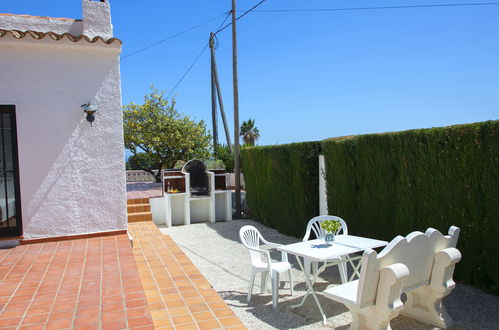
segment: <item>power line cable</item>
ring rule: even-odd
[[[221,14],[202,22],[195,25],[187,29],[167,37],[161,40],[149,45],[145,47],[127,54],[121,57],[121,61],[122,60],[128,57],[135,55],[151,48],[165,42],[173,39],[193,30],[206,24],[217,19],[218,18],[224,15],[227,15],[227,12],[225,12]]]
[[[255,12],[265,13],[280,12],[324,12],[345,11],[368,10],[375,10],[398,9],[423,8],[440,7],[452,7],[475,6],[490,6],[499,5],[499,2],[475,3],[462,3],[440,4],[431,4],[413,5],[391,6],[365,7],[336,8],[303,9],[277,9],[257,10],[255,9],[267,0],[263,0],[236,18],[238,20],[246,15],[250,12],[254,11]],[[233,23],[229,23],[221,28],[215,32],[215,35],[229,27]]]
[[[250,12],[254,10],[259,6],[267,0],[263,0],[259,2],[259,3],[255,5],[244,13],[238,17],[237,16],[237,20],[243,17],[249,13]]]
[[[254,10],[266,1],[267,0],[263,0],[261,1],[248,10],[247,10],[242,14],[238,17],[237,16],[236,21],[240,19],[249,13]],[[230,23],[218,29],[215,33],[215,35],[224,30],[228,27],[232,25],[232,23]]]
[[[215,33],[215,35],[219,32],[221,31],[222,25],[223,27],[225,23],[230,16],[231,15],[231,11],[229,10],[226,17],[225,18],[221,25],[220,25]]]
[[[198,61],[204,52],[205,52],[209,45],[207,42],[201,51],[192,63],[181,77],[179,80],[171,90],[169,94],[168,93],[167,98],[169,98],[176,89],[182,82],[190,71]]]
[[[201,57],[208,47],[210,42],[206,43],[201,51],[192,63],[184,73],[179,80],[174,86],[171,90],[167,96],[168,99],[173,93],[176,89],[182,82],[191,70]],[[230,11],[225,13],[223,13],[227,15],[226,16],[224,20],[220,26],[222,26],[226,21],[230,15]]]
[[[223,21],[219,26],[217,30],[219,30],[225,23],[230,16],[231,15],[231,11],[230,10],[225,13],[226,15],[225,19]]]
[[[361,7],[339,8],[331,8],[309,9],[275,9],[259,10],[255,10],[255,12],[265,13],[280,12],[324,12],[345,11],[368,10],[374,10],[397,9],[424,8],[439,7],[453,7],[476,6],[492,6],[499,5],[499,2],[488,2],[486,3],[462,3],[440,4],[431,4],[413,5],[391,6],[367,7]]]

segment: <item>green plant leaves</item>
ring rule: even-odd
[[[131,103],[123,107],[124,129],[124,137],[125,147],[135,153],[144,152],[152,161],[145,162],[145,157],[141,156],[140,161],[135,162],[137,166],[154,163],[157,170],[165,168],[173,168],[176,162],[180,160],[201,159],[208,159],[210,155],[210,136],[203,121],[197,122],[178,112],[175,108],[175,99],[170,103],[164,97],[164,91],[160,91],[152,87],[151,93],[145,96],[143,105]],[[151,170],[144,166],[143,170]]]

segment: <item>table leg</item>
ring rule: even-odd
[[[295,308],[297,307],[301,307],[304,303],[309,294],[311,293],[318,307],[323,318],[323,322],[325,326],[327,324],[327,320],[324,312],[316,294],[313,288],[313,284],[310,280],[309,276],[307,276],[302,263],[299,256],[296,256],[297,261],[300,268],[303,273],[304,275],[305,273],[305,278],[308,289],[300,304],[291,306],[291,307]],[[313,281],[315,284],[315,281],[317,277],[319,272],[317,272],[317,274],[313,276]]]
[[[295,305],[290,306],[294,308],[303,306],[304,303],[311,292],[310,288],[309,287],[307,283],[307,290],[300,303]],[[318,275],[318,271],[315,275],[311,275],[310,277],[306,274],[308,274],[303,268],[302,271],[305,275],[307,277],[312,279],[310,282],[312,283],[312,287],[315,282]],[[299,263],[300,261],[298,260],[298,256],[297,259]]]

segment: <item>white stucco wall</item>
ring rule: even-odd
[[[127,229],[125,172],[119,64],[120,42],[115,42],[109,46],[99,42],[92,44],[84,40],[76,43],[66,40],[55,41],[48,38],[35,40],[28,36],[20,41],[8,36],[0,39],[0,104],[16,104],[23,230],[25,238],[34,238],[80,234]],[[80,105],[90,101],[98,108],[92,128],[86,120]]]

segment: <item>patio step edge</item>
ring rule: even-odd
[[[134,199],[127,199],[127,205],[145,204],[149,204],[149,198],[138,198]]]
[[[128,204],[127,207],[127,213],[129,214],[133,214],[141,212],[151,212],[151,208],[149,203],[145,204]]]
[[[150,212],[136,212],[134,213],[129,213],[128,216],[128,223],[133,222],[148,221],[152,221],[152,213]]]

